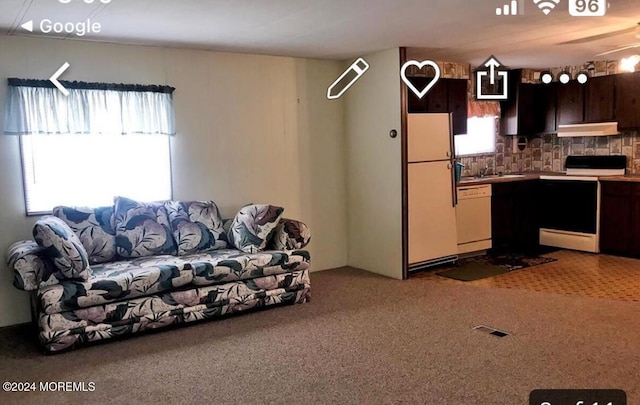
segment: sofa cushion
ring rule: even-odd
[[[252,204],[244,207],[237,213],[231,225],[228,236],[230,243],[238,249],[247,253],[256,253],[265,249],[270,237],[278,224],[285,208],[262,204],[258,205]]]
[[[195,311],[210,309],[208,313],[222,314],[235,311],[238,307],[250,307],[280,303],[293,293],[303,292],[305,298],[310,295],[309,271],[301,271],[290,274],[282,274],[262,277],[245,281],[236,281],[218,285],[168,291],[144,297],[98,305],[88,308],[80,308],[62,313],[46,314],[39,318],[40,329],[44,332],[66,331],[71,330],[75,333],[80,333],[83,328],[98,325],[104,326],[109,325],[129,325],[145,321],[145,316],[150,322],[157,321],[168,315],[187,315]],[[214,308],[224,309],[221,313]],[[254,302],[259,298],[263,302]]]
[[[95,208],[58,206],[53,209],[53,215],[59,218],[67,224],[78,236],[81,242],[88,254],[90,264],[109,262],[116,259],[114,219],[114,206]]]
[[[92,267],[93,273],[87,281],[66,280],[58,284],[39,289],[38,295],[44,312],[48,314],[57,313],[74,309],[91,307],[97,305],[129,299],[136,297],[147,296],[189,284],[193,278],[193,272],[189,263],[176,256],[155,256],[96,265]]]
[[[216,204],[212,201],[169,201],[165,203],[171,226],[174,238],[177,244],[177,249],[178,255],[184,255],[211,250],[222,249],[227,247],[227,238],[223,228],[223,222],[219,214]]]
[[[266,251],[250,254],[230,249],[224,249],[180,257],[184,260],[188,261],[193,269],[194,275],[193,284],[201,286],[218,284],[231,281],[243,280],[270,275],[287,273],[310,268],[310,257],[308,252],[303,250],[293,251]]]
[[[91,269],[89,263],[88,255],[77,235],[61,219],[51,216],[47,216],[36,221],[33,230],[33,236],[37,244],[44,249],[44,254],[53,260],[54,264],[59,271],[55,277],[65,279],[78,279],[87,280],[91,274]]]
[[[282,250],[301,249],[309,244],[311,237],[310,231],[307,225],[303,222],[290,219],[282,219],[276,228],[269,244],[269,248],[275,250]]]
[[[167,212],[164,206],[164,202],[143,203],[122,197],[115,197],[115,205],[116,252],[119,256],[125,258],[131,258],[161,255],[173,255],[177,254],[176,244],[172,234]]]

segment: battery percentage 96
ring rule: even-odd
[[[608,6],[607,0],[569,0],[569,11],[570,15],[575,16],[583,17],[596,16],[605,16]]]

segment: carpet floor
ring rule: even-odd
[[[312,301],[307,304],[276,308],[264,311],[88,347],[58,355],[42,356],[25,330],[13,328],[0,331],[0,380],[5,381],[37,382],[54,381],[95,382],[95,392],[57,393],[0,393],[0,404],[136,404],[151,403],[178,404],[527,404],[530,391],[542,388],[615,388],[627,391],[629,404],[640,404],[640,303],[437,282],[422,277],[400,282],[350,268],[312,273]],[[471,329],[482,324],[512,333],[502,339]]]

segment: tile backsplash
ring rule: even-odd
[[[523,152],[514,153],[513,143],[517,141],[518,137],[496,135],[496,152],[489,154],[465,156],[458,159],[466,166],[463,170],[463,176],[473,176],[478,175],[480,169],[488,165],[488,174],[525,172],[530,171],[563,171],[566,157],[570,155],[618,155],[623,154],[627,156],[627,174],[640,174],[640,137],[638,132],[634,131],[615,136],[558,138],[555,134],[549,134],[528,138],[527,148]]]

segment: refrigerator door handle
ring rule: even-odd
[[[451,179],[452,183],[452,205],[454,208],[457,206],[458,202],[457,185],[456,183],[455,168],[455,163],[454,165],[453,162],[448,165],[448,169],[450,170]]]

